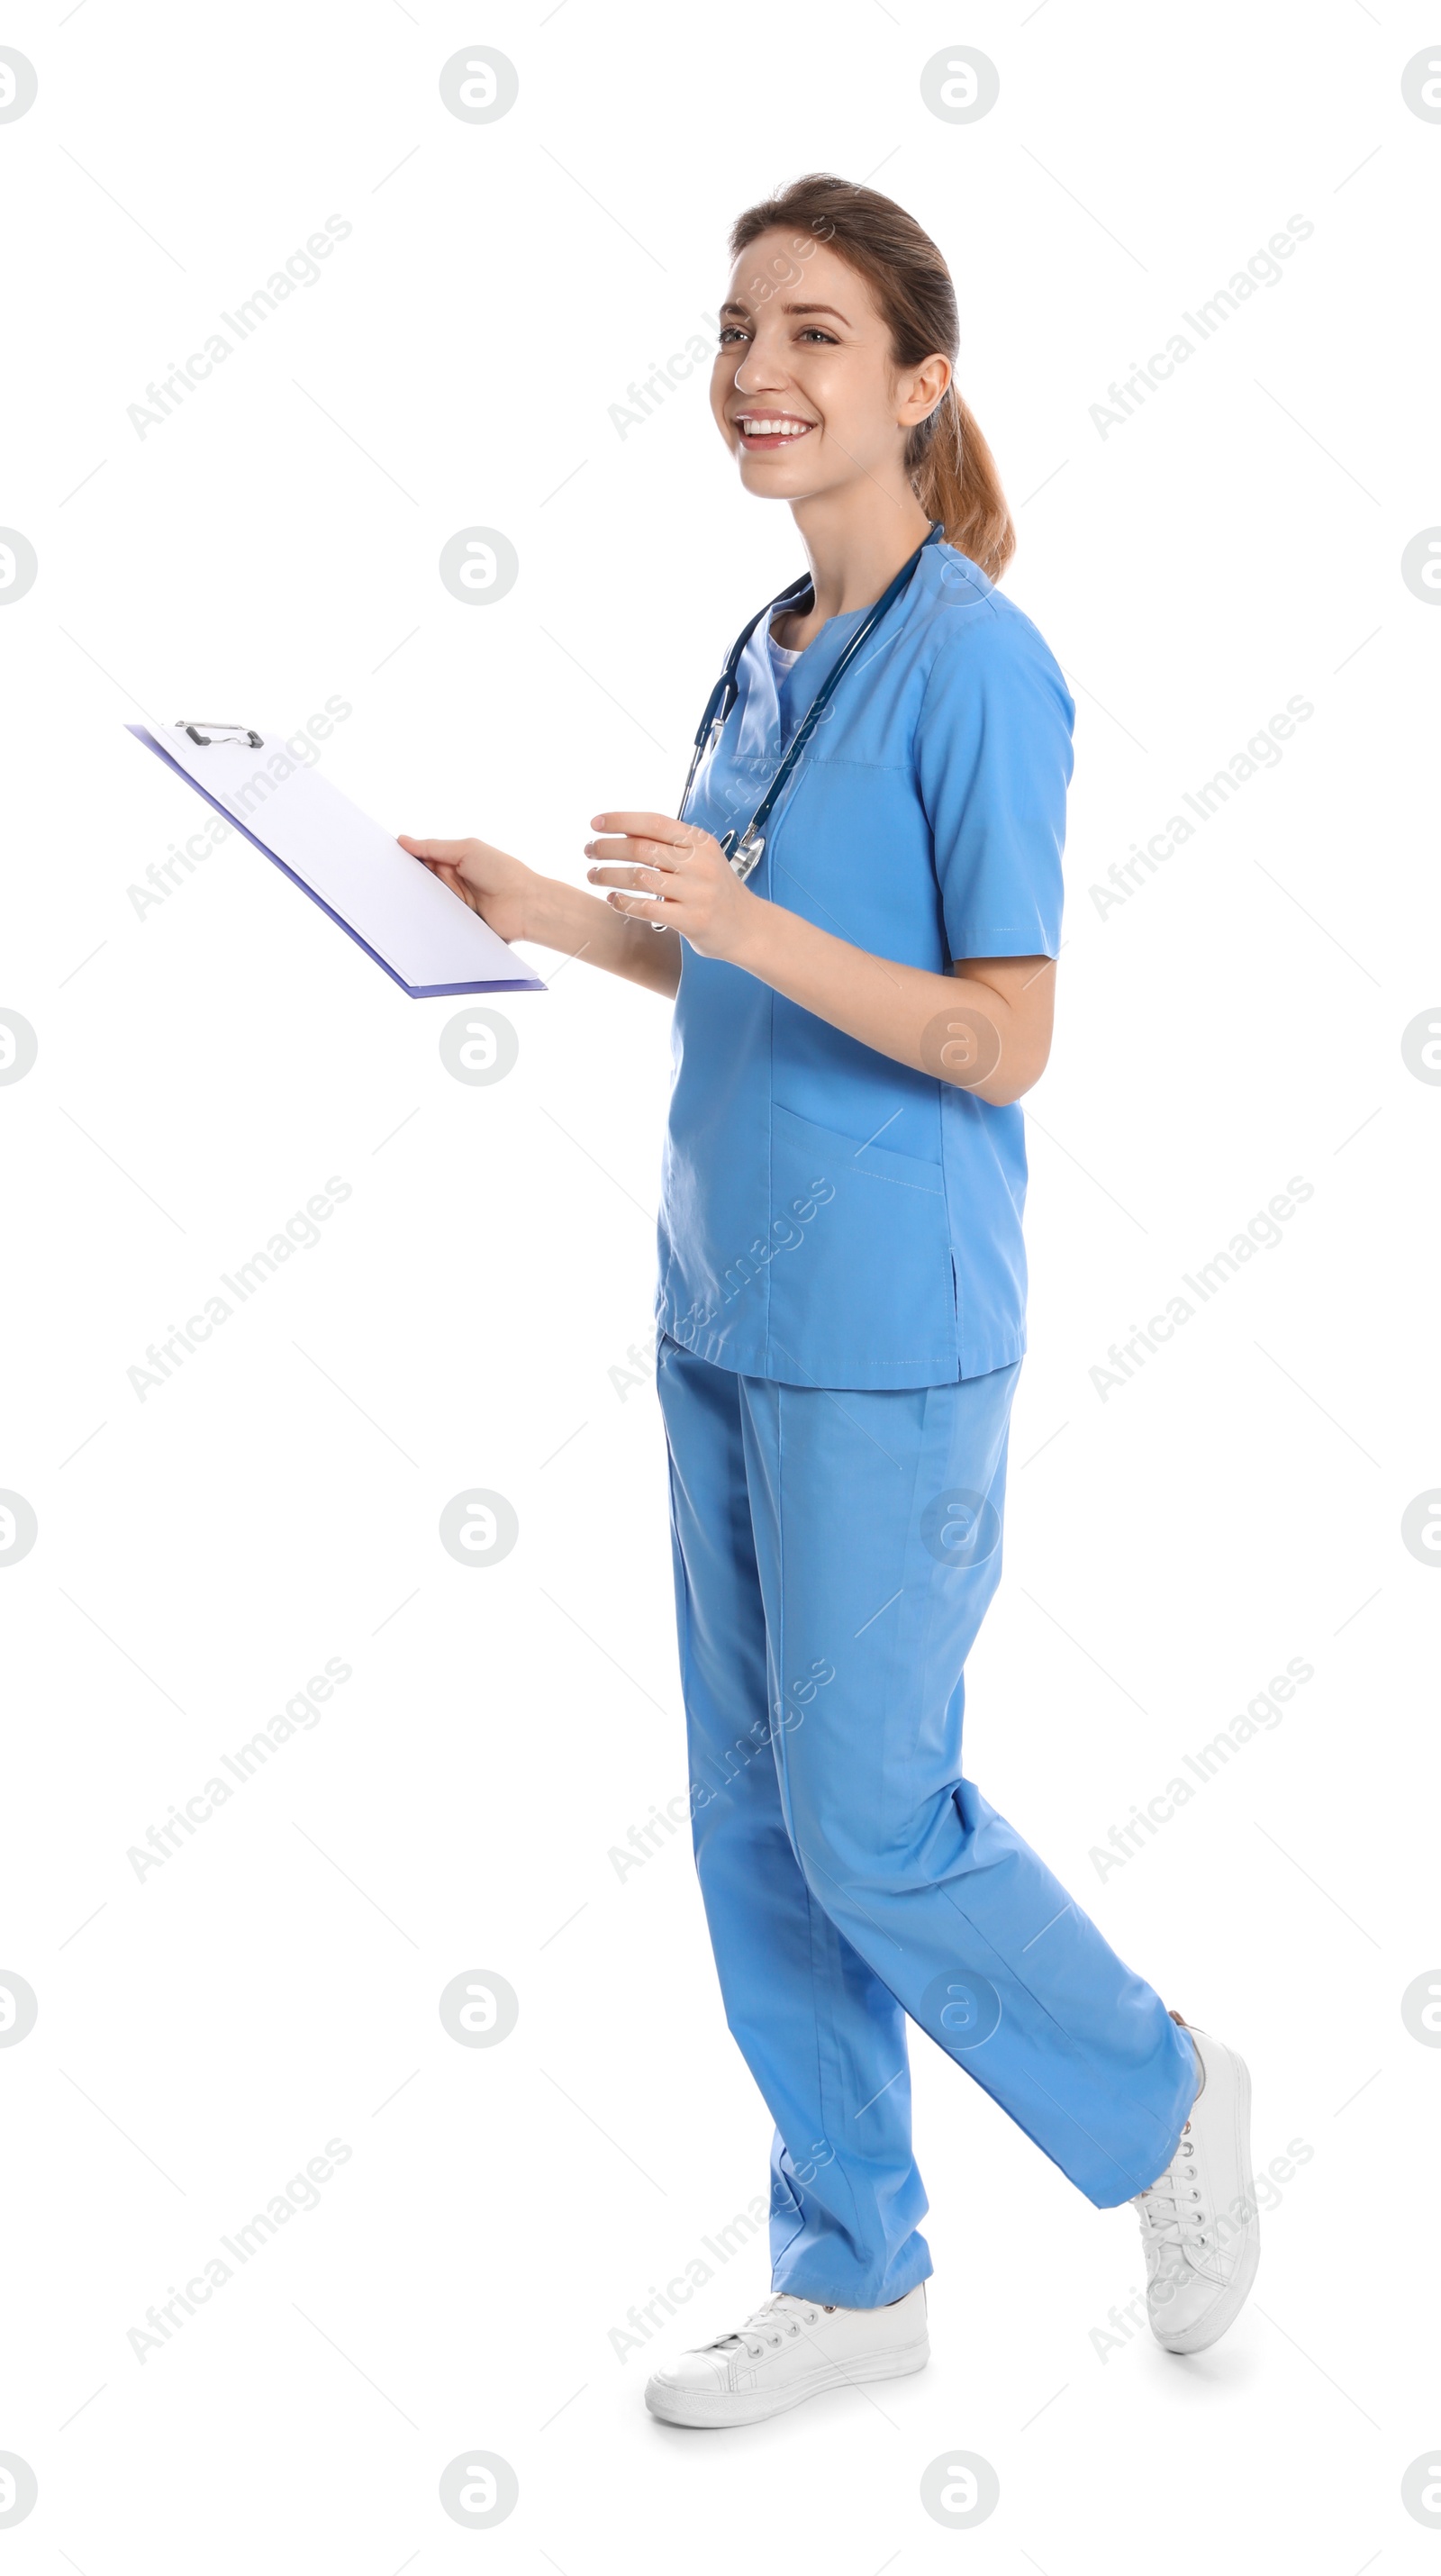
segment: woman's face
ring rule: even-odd
[[[721,336],[711,386],[712,409],[748,491],[794,503],[867,477],[891,487],[905,480],[902,460],[907,434],[941,400],[952,371],[941,354],[899,371],[892,362],[890,334],[866,280],[831,248],[805,234],[777,228],[758,237],[737,261],[720,314]]]

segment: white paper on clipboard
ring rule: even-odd
[[[241,729],[195,728],[214,738],[198,743],[183,723],[159,733],[138,724],[127,729],[181,775],[354,939],[413,998],[505,990],[546,990],[542,978],[456,896],[313,767],[299,764],[277,733],[261,733],[259,743],[227,737]]]

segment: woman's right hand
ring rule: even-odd
[[[478,839],[422,839],[400,834],[399,845],[423,864],[506,942],[524,938],[528,894],[537,882],[533,872],[517,859]]]

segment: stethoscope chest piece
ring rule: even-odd
[[[765,838],[750,831],[740,838],[733,827],[720,837],[719,845],[738,880],[743,884],[752,876],[764,852]]]

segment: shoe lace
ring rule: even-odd
[[[799,2300],[789,2294],[776,2293],[769,2296],[740,2327],[714,2339],[703,2349],[724,2351],[744,2349],[751,2358],[762,2357],[766,2345],[778,2346],[788,2337],[800,2334],[803,2328],[818,2322],[820,2308],[815,2304]]]
[[[1158,2180],[1135,2198],[1147,2247],[1155,2256],[1158,2276],[1183,2274],[1198,2255],[1203,2261],[1213,2248],[1195,2164],[1195,2149],[1188,2122],[1170,2164]]]

